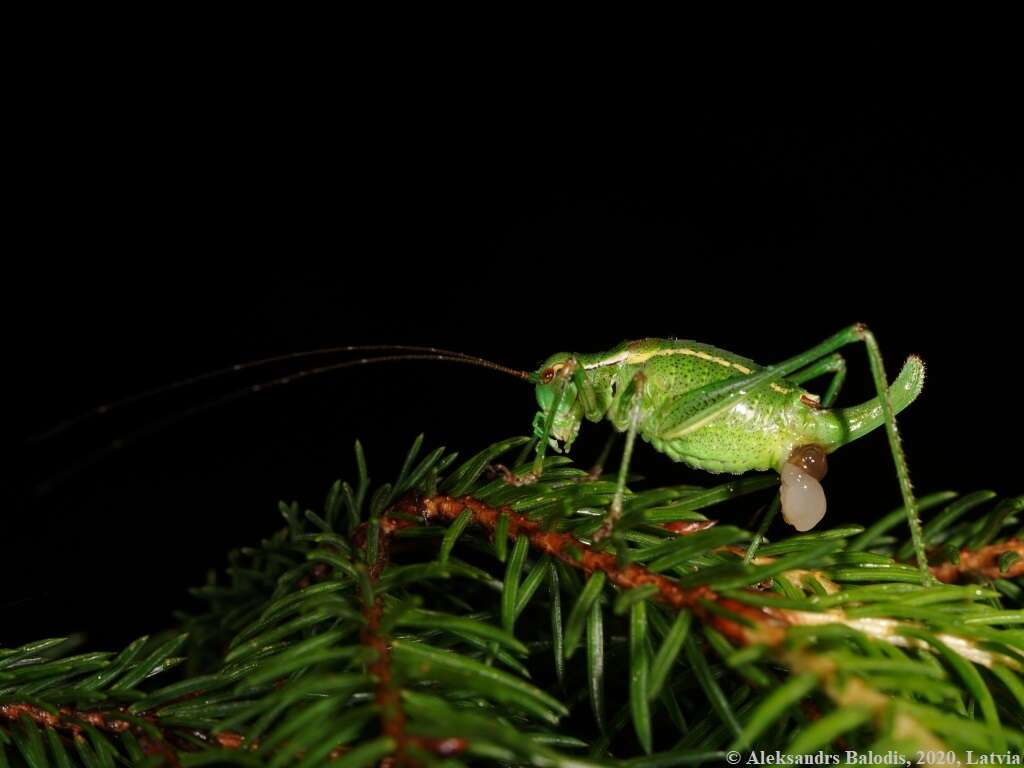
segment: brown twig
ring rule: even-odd
[[[62,707],[55,712],[40,706],[22,703],[0,704],[0,717],[13,722],[25,717],[42,727],[64,733],[73,739],[84,738],[85,727],[90,726],[100,731],[116,735],[132,730],[140,739],[140,743],[147,755],[163,755],[166,766],[180,766],[176,750],[166,730],[155,716],[149,715],[139,716],[161,731],[162,739],[154,739],[139,725],[124,718],[124,708],[102,709],[80,709],[68,706]],[[242,743],[242,735],[229,731],[213,734],[203,734],[203,738],[225,748],[239,748]]]
[[[127,720],[117,718],[120,711],[80,710],[70,707],[61,707],[56,714],[39,706],[21,703],[0,704],[0,716],[11,721],[16,721],[24,716],[41,726],[65,732],[76,737],[80,736],[85,725],[91,725],[99,730],[111,733],[122,733],[130,729],[131,725]]]
[[[363,644],[375,651],[375,659],[368,668],[377,681],[376,700],[379,708],[382,733],[394,740],[396,747],[394,754],[381,761],[381,768],[416,764],[409,747],[441,757],[449,757],[463,753],[468,745],[466,739],[455,737],[428,738],[407,735],[405,714],[401,704],[401,690],[394,681],[391,665],[391,639],[381,629],[383,606],[382,598],[376,595],[371,603],[363,603],[364,626],[361,636]],[[399,529],[416,525],[413,521],[385,515],[380,519],[376,558],[368,566],[368,575],[372,589],[377,587],[380,576],[389,562],[389,551],[392,534]],[[364,524],[357,529],[353,542],[366,552],[368,527]]]
[[[392,760],[385,761],[385,765],[404,765],[407,761],[407,740],[405,730],[405,715],[401,703],[401,692],[394,683],[392,673],[390,639],[381,629],[383,606],[382,597],[374,594],[372,601],[367,602],[364,594],[362,607],[365,624],[361,633],[361,642],[375,653],[375,658],[368,668],[376,680],[376,702],[379,708],[382,733],[393,739],[396,745],[395,753]],[[368,577],[374,592],[381,574],[387,565],[392,526],[382,521],[379,532],[375,561],[368,564]],[[356,542],[365,553],[367,549],[367,530],[364,524],[355,534]]]
[[[453,520],[468,508],[475,523],[493,533],[500,515],[505,514],[508,519],[508,535],[511,540],[525,534],[535,549],[548,554],[589,575],[598,571],[603,572],[610,582],[625,590],[651,584],[656,587],[655,599],[677,610],[689,609],[739,644],[762,643],[775,646],[783,640],[786,623],[768,610],[754,607],[720,596],[707,587],[683,588],[675,581],[638,564],[619,566],[615,554],[599,551],[568,533],[545,531],[540,523],[506,508],[499,509],[468,496],[458,498],[439,495],[427,497],[408,496],[397,503],[396,510],[407,517],[382,519],[382,529],[392,530],[410,525],[407,516],[415,516],[427,520]]]
[[[1014,538],[1000,543],[987,545],[975,550],[964,548],[959,551],[959,563],[947,562],[929,567],[936,578],[945,583],[956,583],[970,577],[979,577],[991,580],[1003,578],[1008,579],[1024,576],[1024,541]],[[1020,557],[1004,572],[1000,570],[998,560],[1007,552],[1016,552]]]

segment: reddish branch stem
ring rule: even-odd
[[[368,667],[377,681],[376,701],[380,710],[381,727],[383,734],[393,739],[396,745],[395,753],[381,762],[382,768],[415,764],[409,746],[444,758],[460,754],[467,748],[467,742],[460,738],[428,738],[408,735],[405,728],[406,718],[401,703],[401,690],[393,680],[390,639],[381,629],[383,610],[383,600],[378,595],[371,604],[363,603],[364,627],[361,634],[363,644],[375,651],[375,659]],[[380,523],[377,551],[374,561],[368,564],[368,574],[371,585],[375,590],[381,575],[388,563],[391,534],[399,528],[406,527],[411,523],[385,516]],[[357,531],[354,538],[357,546],[365,551],[367,530],[364,524]]]
[[[956,583],[972,576],[992,580],[1001,578],[1008,579],[1024,576],[1024,542],[1015,538],[1001,543],[987,545],[976,550],[962,549],[959,554],[959,563],[945,562],[931,567],[932,572],[941,582]],[[1007,552],[1015,552],[1021,557],[1004,572],[1000,571],[998,559]]]
[[[384,764],[404,765],[407,761],[407,740],[405,730],[405,715],[401,703],[401,692],[392,680],[390,639],[381,630],[383,604],[381,596],[375,596],[371,603],[363,602],[363,613],[365,624],[361,634],[362,643],[375,652],[375,659],[369,666],[369,670],[376,680],[376,702],[379,708],[382,733],[394,740],[396,747],[394,758]],[[371,585],[375,591],[380,576],[387,564],[390,539],[390,528],[381,523],[375,560],[368,564],[368,574]],[[366,550],[366,530],[364,526],[355,535],[361,547]]]
[[[142,748],[148,756],[161,755],[165,758],[165,765],[179,766],[176,748],[172,745],[158,719],[151,715],[144,715],[144,719],[165,734],[163,740],[154,740],[139,726],[123,718],[123,710],[79,709],[72,707],[62,707],[55,713],[39,706],[21,703],[0,704],[0,718],[14,722],[26,717],[40,726],[64,733],[74,739],[84,738],[85,725],[107,733],[120,734],[130,730],[138,735]],[[202,734],[203,738],[225,748],[239,748],[242,743],[242,735],[232,732],[224,732],[215,734]]]
[[[614,554],[596,550],[570,534],[543,530],[540,523],[506,508],[496,508],[467,496],[459,498],[439,495],[428,497],[406,497],[397,504],[396,511],[428,520],[454,520],[465,509],[470,510],[474,523],[494,533],[499,515],[504,514],[508,517],[508,535],[511,540],[525,534],[535,549],[548,554],[589,575],[598,571],[602,571],[610,582],[623,589],[630,589],[645,585],[656,586],[655,599],[677,610],[688,609],[730,638],[741,644],[762,643],[774,645],[782,641],[786,624],[768,610],[751,606],[720,596],[705,586],[685,588],[669,578],[654,572],[642,565],[632,564],[620,567]],[[388,533],[413,524],[408,519],[387,517],[382,522],[382,530]]]

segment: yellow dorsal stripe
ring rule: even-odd
[[[743,365],[709,353],[704,351],[685,347],[676,347],[671,349],[655,350],[636,352],[626,350],[606,359],[585,365],[584,368],[588,370],[619,364],[624,362],[628,364],[641,364],[654,357],[677,355],[691,356],[734,369],[745,375],[752,373],[751,369]],[[773,382],[770,387],[775,391],[785,394],[792,391]]]

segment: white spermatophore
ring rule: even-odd
[[[814,528],[823,517],[826,510],[826,500],[824,491],[819,481],[802,470],[799,466],[788,462],[780,469],[781,483],[781,506],[784,519],[799,531],[806,531]]]

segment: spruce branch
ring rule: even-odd
[[[589,575],[600,571],[610,583],[626,591],[649,587],[655,599],[676,610],[687,610],[739,645],[763,645],[773,650],[776,657],[796,674],[804,672],[813,677],[838,707],[864,711],[879,724],[891,716],[892,699],[858,679],[842,682],[840,666],[830,658],[783,649],[787,625],[841,624],[874,638],[902,646],[928,648],[928,643],[903,634],[913,624],[885,619],[850,619],[840,610],[818,613],[774,609],[768,605],[755,607],[722,597],[704,586],[685,591],[672,581],[636,564],[620,566],[613,555],[595,551],[590,545],[567,534],[545,531],[538,523],[508,509],[495,509],[470,497],[433,496],[404,498],[396,507],[404,518],[386,523],[390,530],[408,526],[415,515],[427,522],[460,520],[469,512],[473,521],[494,536],[499,518],[509,520],[503,531],[512,540],[523,534],[532,546]],[[894,720],[893,733],[897,740],[917,744],[921,750],[944,753],[949,747],[910,712],[900,711]],[[939,643],[976,664],[994,666],[994,656],[969,639],[943,634],[937,636]],[[753,737],[760,734],[760,719],[752,718],[755,725],[743,730],[732,747],[753,747]],[[1014,659],[1001,657],[998,662],[1018,669]],[[793,571],[780,572],[780,578],[791,579],[800,575]],[[775,563],[775,558],[760,557],[755,564]],[[706,530],[712,525],[703,525],[683,531]],[[829,581],[818,573],[819,580]],[[804,700],[801,694],[794,702]]]
[[[709,488],[682,485],[626,491],[615,532],[599,546],[593,542],[617,485],[556,455],[533,484],[510,484],[487,469],[511,451],[510,475],[529,472],[529,440],[512,437],[460,462],[442,447],[423,456],[418,438],[393,483],[373,487],[361,447],[356,448],[357,482],[335,482],[320,511],[282,503],[283,528],[262,542],[230,554],[226,572],[193,592],[207,609],[179,617],[184,633],[136,641],[120,652],[71,654],[56,640],[0,651],[0,765],[180,765],[312,766],[505,764],[563,768],[598,765],[635,768],[720,762],[727,749],[767,748],[805,754],[820,748],[1015,751],[1024,746],[1024,658],[1019,497],[1000,500],[991,492],[933,494],[920,500],[933,574],[949,584],[922,586],[917,568],[905,563],[913,544],[902,530],[902,509],[881,516],[871,527],[845,526],[770,541],[768,520],[754,533],[728,523],[731,506],[759,493],[767,507],[777,484],[772,475],[743,477]]]

